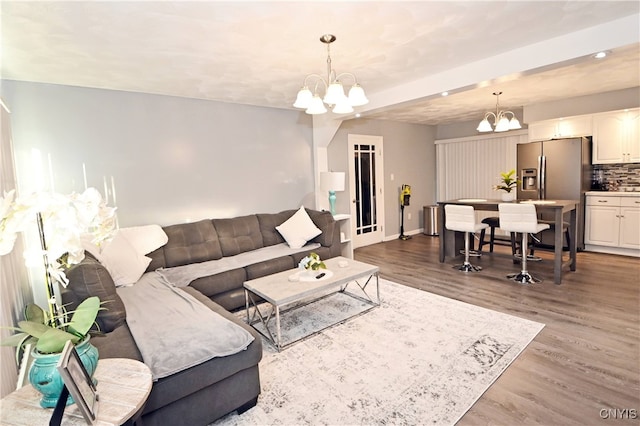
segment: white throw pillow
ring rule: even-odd
[[[103,247],[100,254],[99,260],[109,272],[112,277],[114,282],[117,287],[131,285],[138,281],[145,271],[152,259],[138,252],[122,233],[118,231],[112,240]]]
[[[279,226],[276,226],[276,230],[281,234],[291,248],[301,248],[310,240],[321,234],[323,232],[318,228],[317,228],[303,207],[301,207],[293,216]]]
[[[141,254],[145,255],[165,245],[168,241],[168,237],[162,228],[158,225],[148,225],[142,226],[124,228],[120,228],[118,232],[122,233],[133,247]]]

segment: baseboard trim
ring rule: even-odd
[[[399,239],[400,235],[399,233],[389,236],[385,236],[383,240],[384,242],[391,241],[397,239]],[[423,232],[423,228],[418,229],[405,232],[405,235],[415,235],[419,234]]]
[[[617,247],[601,246],[585,244],[585,251],[595,252],[602,253],[610,254],[621,255],[636,257],[640,257],[640,250],[629,249]]]

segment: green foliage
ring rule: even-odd
[[[45,311],[38,306],[34,304],[30,304],[25,307],[25,319],[29,321],[37,322],[42,324],[46,324],[46,315]]]
[[[94,296],[86,299],[81,303],[73,314],[68,327],[68,331],[78,336],[83,337],[87,334],[95,321],[97,314],[100,309],[100,302],[99,298]]]
[[[501,178],[501,184],[494,186],[494,190],[503,190],[508,193],[512,191],[521,181],[517,178],[515,169],[513,169],[508,172],[500,172]]]
[[[325,263],[321,260],[319,255],[315,252],[311,252],[310,254],[301,260],[300,264],[306,269],[310,269],[316,271],[319,269],[326,269]]]
[[[28,343],[34,342],[38,351],[42,353],[58,353],[62,351],[66,342],[70,340],[75,344],[84,339],[94,323],[100,309],[100,301],[98,297],[89,297],[80,304],[75,311],[71,312],[71,320],[67,323],[61,322],[60,326],[53,326],[54,322],[48,318],[47,313],[35,304],[29,304],[25,309],[25,320],[18,323],[18,327],[13,329],[20,332],[2,341],[1,346],[15,346],[19,349]]]

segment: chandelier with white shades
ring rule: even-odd
[[[341,114],[346,114],[354,111],[353,107],[364,105],[368,102],[363,89],[359,84],[355,75],[347,72],[338,74],[332,68],[332,64],[330,54],[330,44],[336,40],[335,36],[331,34],[326,34],[320,37],[320,42],[327,44],[327,74],[326,79],[322,76],[318,74],[310,74],[306,76],[302,87],[298,92],[294,107],[304,109],[307,114],[322,114],[327,112],[326,104],[334,113]],[[350,89],[348,96],[345,94],[343,86],[340,79],[344,77],[349,77],[353,79],[354,83]],[[321,98],[318,90],[324,86],[324,97]],[[309,83],[313,83],[313,93],[309,88]]]
[[[499,109],[499,97],[503,92],[495,92],[492,94],[496,96],[496,112],[487,112],[482,120],[477,127],[477,131],[482,132],[489,132],[493,130],[495,132],[502,132],[510,130],[520,129],[521,127],[520,123],[512,111],[504,111]],[[493,128],[489,121],[489,117],[493,117]],[[510,113],[511,119],[507,118]]]

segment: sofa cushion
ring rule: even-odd
[[[267,214],[256,214],[259,224],[263,239],[264,246],[266,247],[278,244],[284,243],[285,241],[281,234],[275,228],[280,225],[290,218],[298,210],[287,210],[279,213]]]
[[[160,247],[146,256],[152,259],[146,270],[146,272],[154,271],[160,268],[166,267],[166,260],[164,251],[164,247]]]
[[[285,256],[253,264],[246,267],[247,275],[247,280],[251,280],[284,271],[292,269],[298,265],[294,265],[293,256]]]
[[[171,267],[217,259],[220,259],[223,255],[217,233],[211,221],[207,219],[196,222],[169,226],[163,228],[168,237],[168,243],[163,247],[166,267]]]
[[[155,382],[145,406],[144,412],[150,412],[180,399],[196,391],[226,378],[238,372],[254,366],[262,359],[262,340],[260,336],[252,327],[247,325],[242,319],[235,316],[210,300],[193,288],[185,287],[184,290],[215,312],[247,330],[255,338],[246,349],[230,356],[214,358],[190,368],[176,373],[168,377],[162,378]]]
[[[107,269],[92,256],[86,253],[85,259],[66,270],[65,273],[69,281],[67,290],[73,292],[73,298],[76,303],[80,303],[88,297],[97,296],[105,309],[99,311],[96,320],[102,332],[110,332],[125,323],[126,317],[125,307],[121,299],[117,293],[115,284]],[[76,307],[71,306],[70,310]]]
[[[296,213],[283,223],[275,228],[283,236],[287,243],[292,248],[301,248],[310,240],[321,234],[321,230],[317,228],[309,216],[303,206]]]
[[[261,248],[264,246],[259,224],[256,215],[249,215],[234,218],[224,219],[213,219],[213,223],[218,234],[223,255],[226,257]]]
[[[243,283],[247,280],[247,277],[245,268],[240,268],[222,272],[217,274],[199,278],[196,279],[189,284],[190,287],[194,288],[207,297],[212,298],[218,294],[243,287]]]
[[[299,263],[304,257],[308,255],[312,252],[314,252],[323,260],[327,260],[340,254],[338,253],[337,255],[332,253],[332,248],[322,246],[316,249],[310,250],[305,252],[295,253],[291,255],[295,266],[297,267]],[[337,249],[340,249],[339,245]]]
[[[212,297],[211,296],[211,300],[231,312],[236,312],[240,310],[245,310],[246,304],[246,299],[245,294],[243,289],[237,288],[223,293],[219,293]]]
[[[95,335],[91,337],[91,342],[98,350],[100,359],[113,358],[124,358],[137,360],[143,362],[143,358],[138,349],[134,339],[126,322],[108,334],[102,335]]]
[[[323,211],[307,210],[307,212],[314,223],[322,232],[322,233],[313,239],[312,242],[316,242],[325,247],[329,247],[333,244],[334,232],[336,227],[336,223],[332,214],[328,211]]]

